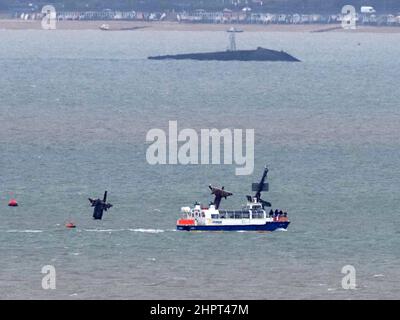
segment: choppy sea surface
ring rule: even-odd
[[[227,35],[219,32],[192,32],[10,31],[0,30],[0,299],[276,299],[400,299],[400,293],[400,147],[400,101],[399,78],[400,34],[318,33],[244,33],[237,36],[238,48],[254,48],[258,46],[287,51],[300,59],[301,63],[158,61],[146,60],[149,55],[221,50],[227,47]],[[179,129],[230,128],[255,128],[255,171],[251,176],[235,176],[235,165],[149,165],[146,159],[146,133],[153,128],[167,129],[169,120],[177,120]],[[207,184],[223,185],[235,195],[221,205],[227,208],[241,208],[253,182],[258,181],[265,163],[269,165],[270,192],[264,196],[276,207],[286,209],[292,222],[287,232],[259,233],[189,233],[174,231],[180,207],[211,200]],[[115,205],[100,221],[93,221],[87,197],[101,196],[106,188],[109,192],[109,201]],[[52,264],[56,270],[56,290],[42,290],[42,268]],[[342,289],[342,267],[352,264],[356,271],[356,290]],[[6,207],[10,197],[18,198],[19,208]],[[63,226],[72,219],[78,227],[71,231]]]

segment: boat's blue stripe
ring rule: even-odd
[[[223,225],[210,225],[204,226],[206,225],[198,226],[200,225],[194,226],[177,226],[177,230],[188,231],[273,231],[277,229],[287,229],[290,222],[270,222],[263,225],[229,225],[231,226]]]

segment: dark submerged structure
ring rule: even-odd
[[[103,212],[106,211],[112,207],[112,204],[108,203],[107,202],[107,191],[105,191],[104,195],[103,200],[99,199],[92,199],[90,198],[88,199],[92,207],[94,207],[93,218],[96,220],[101,220],[103,215]]]
[[[268,49],[260,47],[254,50],[237,50],[236,45],[235,34],[242,31],[231,28],[227,31],[230,35],[229,36],[230,44],[229,49],[225,51],[211,52],[180,54],[174,55],[152,56],[148,57],[148,59],[155,60],[187,60],[189,59],[194,60],[209,61],[213,60],[220,61],[277,61],[296,62],[300,62],[300,60],[285,52]]]

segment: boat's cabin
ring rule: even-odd
[[[193,218],[197,219],[201,218],[205,218],[205,210],[210,210],[212,206],[213,207],[215,211],[215,207],[210,205],[210,209],[202,207],[201,205],[196,203],[194,206],[193,210],[189,207],[182,207],[181,210],[182,213],[185,218]]]
[[[262,207],[263,206],[259,203],[248,203],[245,208],[249,210],[257,211],[259,210],[263,210]]]
[[[262,207],[260,203],[255,202],[253,203],[249,203],[241,210],[216,210],[214,205],[210,205],[209,207],[203,207],[199,204],[195,204],[194,208],[192,209],[188,207],[182,207],[182,213],[184,214],[185,218],[189,218],[198,220],[205,219],[264,219],[268,217],[265,211]]]
[[[243,210],[234,211],[226,210],[221,210],[216,214],[211,214],[211,218],[214,219],[262,219],[266,218],[265,211],[263,210],[258,210],[256,211],[243,209]]]

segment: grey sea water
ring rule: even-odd
[[[399,73],[400,34],[322,33],[247,33],[238,35],[238,48],[266,47],[286,50],[303,61],[299,63],[156,61],[145,60],[148,55],[226,49],[227,34],[215,32],[192,32],[10,31],[0,30],[0,299],[49,299],[195,299],[199,298],[232,299],[339,299],[400,298],[400,223],[399,219],[400,153]],[[256,136],[256,164],[253,176],[235,176],[235,165],[151,166],[146,162],[146,133],[153,128],[167,129],[169,120],[178,120],[178,128],[254,128]],[[266,163],[270,166],[270,192],[264,196],[275,206],[288,210],[292,222],[287,232],[261,233],[185,233],[174,231],[180,207],[211,200],[207,184],[223,185],[235,195],[222,204],[226,208],[241,207],[252,183],[258,180]],[[87,198],[101,195],[106,188],[109,192],[109,201],[115,205],[101,221],[93,221]],[[57,273],[57,290],[42,290],[43,265],[54,265]],[[357,290],[344,290],[341,285],[344,265],[353,265],[356,271]],[[20,208],[7,208],[7,201],[16,196]],[[78,228],[68,231],[63,224],[71,218]]]

